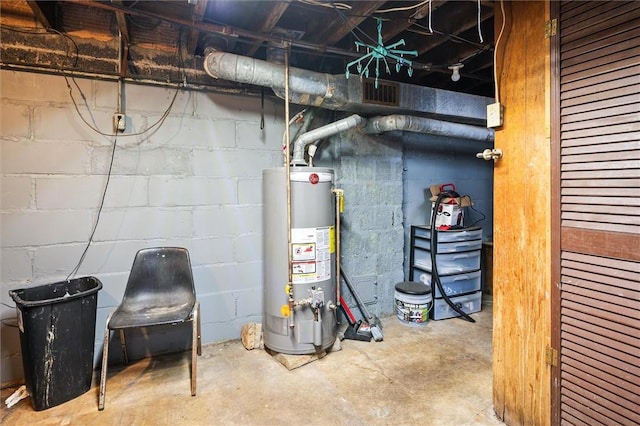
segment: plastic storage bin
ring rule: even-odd
[[[482,228],[478,227],[470,227],[457,230],[448,230],[438,231],[438,243],[474,240],[482,239]],[[414,226],[414,232],[415,236],[430,239],[430,226]]]
[[[439,240],[436,247],[436,252],[439,254],[470,251],[482,250],[482,240],[478,239],[478,240],[461,241],[453,242],[442,242]],[[430,250],[430,239],[420,239],[416,238],[415,243],[415,247]]]
[[[481,289],[481,271],[478,271],[447,276],[440,276],[440,281],[444,291],[449,297],[470,293]],[[434,297],[442,298],[442,296],[436,284],[431,284],[431,274],[425,272],[421,272],[416,275],[420,281],[432,287],[434,292]]]
[[[447,275],[456,274],[475,271],[480,269],[480,258],[481,250],[474,250],[476,251],[449,253],[445,254],[436,254],[437,269],[440,276]],[[414,265],[427,271],[431,271],[431,253],[427,250],[421,249],[416,247],[414,250]]]
[[[68,401],[90,390],[92,377],[97,301],[97,292],[102,288],[102,284],[96,277],[84,277],[67,281],[27,288],[9,291],[10,295],[16,304],[26,387],[35,410],[43,410]]]
[[[478,312],[481,310],[481,304],[482,292],[479,291],[474,293],[450,298],[451,302],[458,307],[464,312],[468,314]],[[434,305],[431,311],[432,319],[437,320],[446,319],[461,316],[449,306],[445,300],[436,298],[434,301]]]

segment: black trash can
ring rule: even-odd
[[[83,277],[62,282],[9,291],[10,295],[16,303],[26,387],[35,410],[43,410],[68,401],[90,390],[92,378],[97,302],[97,292],[102,288],[102,284],[96,277]]]

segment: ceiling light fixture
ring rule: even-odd
[[[451,80],[455,82],[459,81],[460,79],[460,69],[464,67],[464,64],[458,63],[448,67],[448,69],[452,70]]]

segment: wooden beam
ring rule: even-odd
[[[198,1],[192,10],[192,21],[195,22],[203,22],[203,21],[208,3],[208,0],[198,0]],[[189,31],[187,42],[187,52],[191,54],[195,54],[196,49],[200,34],[200,31],[193,29]]]
[[[291,0],[282,0],[284,1],[272,2],[270,4],[270,10],[262,25],[259,30],[260,33],[267,33],[271,31],[276,25],[281,17],[287,9],[289,5]],[[254,45],[246,52],[247,56],[253,56],[259,48],[259,45]]]
[[[444,17],[439,17],[440,24],[433,27],[437,29],[439,33],[458,35],[472,28],[477,25],[477,15],[468,13],[468,9],[466,10],[456,3],[455,9],[447,14],[447,24],[442,24]],[[417,48],[419,56],[427,52],[448,41],[448,37],[433,37],[428,39]],[[494,16],[494,10],[491,8],[481,10],[481,22],[488,20]]]
[[[383,40],[386,42],[392,39],[410,27],[413,23],[429,16],[429,4],[427,4],[415,10],[415,12],[405,19],[395,19],[390,22],[384,24]],[[438,8],[446,3],[446,0],[434,0],[431,4],[431,13],[433,14]]]
[[[93,0],[67,0],[71,3],[79,4],[104,10],[119,11],[130,15],[152,17],[177,25],[205,32],[213,33],[226,36],[232,36],[245,37],[253,40],[281,42],[282,38],[268,34],[257,34],[254,32],[227,25],[212,24],[207,22],[196,22],[175,16],[169,17],[155,12],[120,7],[110,3],[105,3]],[[304,49],[338,54],[347,57],[356,57],[361,56],[361,54],[347,50],[305,41],[301,40],[291,40],[292,45]]]
[[[56,27],[55,12],[56,2],[52,1],[43,1],[27,0],[27,4],[28,4],[35,15],[36,19],[40,22],[45,29],[55,29]]]
[[[330,46],[338,42],[364,21],[368,16],[383,5],[386,1],[363,1],[352,3],[352,9],[346,14],[347,16],[344,20],[337,17],[334,21],[327,25],[323,25],[323,28],[318,28],[318,31],[310,39],[316,42],[321,42],[326,45]]]

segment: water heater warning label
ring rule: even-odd
[[[295,261],[311,260],[315,260],[316,256],[316,243],[306,243],[302,244],[298,243],[292,243],[292,259]]]
[[[326,280],[331,278],[331,254],[335,249],[335,227],[322,227],[320,228],[295,228],[291,230],[292,244],[292,283],[312,283]]]

